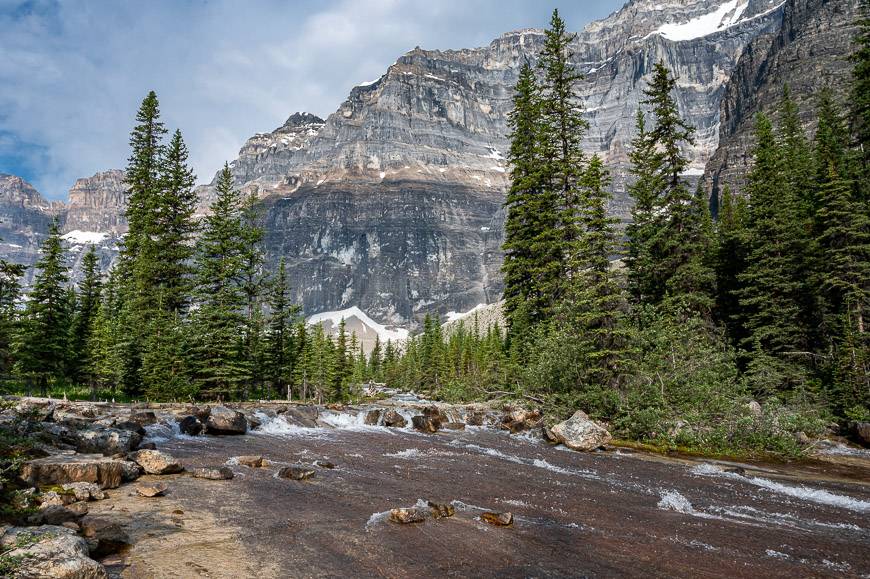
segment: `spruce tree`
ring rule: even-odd
[[[288,283],[284,258],[280,260],[276,277],[271,285],[271,291],[268,301],[270,312],[268,326],[268,331],[265,337],[265,376],[272,386],[274,393],[279,396],[290,394],[289,383],[294,365],[295,355],[293,328],[293,324],[299,313],[299,307],[291,304],[289,296],[290,289]]]
[[[581,379],[585,382],[602,386],[615,386],[626,357],[627,329],[624,318],[624,298],[610,265],[610,258],[615,254],[617,246],[616,219],[607,215],[607,203],[611,196],[609,192],[610,176],[599,156],[594,155],[581,181],[583,197],[580,221],[584,234],[578,254],[579,262],[576,269],[579,273],[573,288],[574,298],[568,302],[570,325],[584,353],[588,370]],[[495,336],[489,335],[487,339],[491,343]]]
[[[239,193],[233,186],[233,176],[227,164],[218,175],[215,198],[196,248],[195,300],[198,307],[194,313],[192,333],[193,346],[192,350],[195,380],[205,393],[212,396],[238,397],[250,379],[250,367],[247,357],[245,338],[246,317],[244,311],[246,300],[244,288],[247,245],[241,216],[242,204]]]
[[[726,329],[730,343],[734,346],[739,345],[746,336],[739,301],[740,282],[738,277],[747,268],[747,254],[749,249],[748,224],[748,207],[744,196],[737,196],[732,193],[730,188],[727,184],[723,190],[719,204],[719,211],[716,227],[717,241],[715,247],[716,255],[715,260],[716,288],[715,309],[717,322]]]
[[[638,109],[636,117],[636,134],[631,143],[631,147],[628,155],[633,182],[628,186],[628,191],[634,202],[631,222],[626,229],[626,235],[628,240],[626,260],[628,289],[634,303],[657,303],[663,298],[664,286],[656,281],[655,272],[657,250],[656,245],[659,241],[657,220],[658,221],[659,196],[663,188],[660,157],[657,151],[656,142],[648,130],[644,113]]]
[[[88,374],[89,362],[89,348],[90,338],[101,299],[102,285],[101,272],[95,248],[92,244],[82,260],[82,280],[79,284],[79,289],[72,323],[70,345],[72,364],[71,378],[77,382],[93,383],[92,377]]]
[[[854,40],[854,50],[851,56],[853,67],[850,101],[851,105],[850,115],[850,126],[852,138],[852,144],[855,149],[858,162],[856,183],[861,197],[865,202],[870,200],[870,141],[870,0],[861,0],[861,16],[858,22],[859,30]]]
[[[750,198],[750,213],[749,224],[750,244],[747,269],[738,276],[740,302],[748,335],[743,342],[743,347],[749,352],[748,371],[754,387],[760,392],[770,394],[780,390],[790,390],[803,384],[806,378],[804,363],[807,350],[807,330],[802,324],[802,298],[806,281],[803,277],[801,248],[804,233],[800,219],[801,203],[791,188],[782,186],[781,163],[782,156],[770,120],[763,114],[758,114],[755,132],[754,165],[748,176],[748,190]]]
[[[558,10],[554,10],[549,27],[545,32],[544,45],[539,55],[538,67],[542,75],[540,113],[540,146],[543,152],[543,168],[546,185],[554,191],[558,204],[559,248],[554,248],[551,253],[563,255],[563,273],[557,280],[563,286],[567,279],[576,272],[565,270],[573,263],[582,232],[578,223],[581,195],[579,182],[583,175],[585,161],[581,143],[589,124],[582,116],[582,100],[579,94],[578,83],[583,77],[576,69],[572,62],[574,54],[571,45],[576,39],[576,34],[568,33],[564,21],[559,15]],[[543,287],[544,291],[558,299],[560,292],[565,288],[556,283],[554,287]]]
[[[70,308],[68,289],[68,271],[57,220],[50,225],[48,236],[41,246],[39,259],[35,265],[36,274],[22,318],[22,322],[16,343],[16,371],[27,379],[35,379],[43,396],[47,395],[50,381],[63,380],[69,337]]]
[[[12,372],[14,360],[13,355],[13,346],[18,318],[17,304],[21,296],[21,290],[20,279],[26,271],[26,266],[13,263],[4,259],[0,259],[0,376],[7,376]]]

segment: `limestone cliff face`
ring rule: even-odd
[[[718,149],[707,165],[707,175],[716,193],[726,184],[739,191],[743,189],[745,177],[751,166],[751,152],[753,145],[753,129],[756,113],[762,111],[774,117],[785,86],[789,86],[792,97],[796,100],[804,126],[812,133],[816,125],[815,96],[822,87],[830,85],[839,99],[845,98],[851,72],[851,64],[847,58],[851,51],[851,43],[857,30],[855,23],[859,17],[860,0],[789,0],[784,8],[784,24],[776,33],[764,35],[749,44],[725,88],[720,107],[721,126]]]
[[[31,184],[16,176],[0,173],[0,256],[17,263],[31,264],[38,259],[38,249],[43,235],[47,230],[52,220],[62,209],[62,204],[48,202]],[[28,273],[25,282],[33,277]]]
[[[98,173],[91,177],[78,179],[70,190],[63,224],[64,232],[75,231],[102,232],[114,235],[124,234],[127,230],[127,223],[124,215],[127,199],[127,188],[124,182],[124,170],[111,170]]]
[[[324,120],[297,114],[275,132],[251,138],[232,165],[238,186],[262,198],[269,260],[274,262],[285,256],[296,293],[308,314],[357,305],[382,322],[410,323],[426,312],[465,311],[478,304],[497,300],[503,286],[500,272],[504,214],[502,207],[509,175],[504,156],[508,146],[506,121],[519,68],[526,60],[534,61],[544,41],[543,31],[530,29],[506,33],[483,48],[444,51],[415,49],[401,56],[378,80],[355,87],[337,111]],[[693,174],[699,175],[718,144],[719,106],[727,80],[746,47],[757,37],[780,29],[781,3],[762,0],[635,0],[603,21],[592,23],[580,32],[574,47],[576,65],[586,76],[580,88],[591,129],[584,145],[589,152],[599,152],[614,172],[615,199],[611,210],[625,220],[631,209],[625,191],[627,148],[633,134],[634,115],[653,64],[661,59],[679,78],[677,98],[681,112],[698,130],[697,142],[690,152]],[[213,198],[212,185],[199,190],[204,201]]]

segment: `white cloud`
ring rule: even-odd
[[[279,126],[293,111],[306,110],[325,117],[334,111],[355,84],[379,76],[400,55],[417,45],[429,48],[458,48],[483,45],[502,32],[520,27],[546,25],[551,7],[532,0],[334,0],[329,2],[262,0],[183,3],[167,0],[129,3],[106,0],[75,2],[0,0],[0,172],[26,172],[38,189],[50,198],[63,198],[76,178],[124,165],[128,154],[127,139],[139,102],[149,89],[158,92],[164,120],[170,129],[180,128],[188,142],[194,167],[200,181],[208,181],[225,160],[233,159],[247,136]],[[573,29],[618,7],[618,0],[577,3],[563,0],[565,16]]]

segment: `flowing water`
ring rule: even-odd
[[[248,560],[247,573],[265,576],[342,577],[473,576],[512,577],[610,576],[757,577],[870,576],[870,485],[860,469],[852,480],[826,480],[824,468],[813,475],[780,466],[742,472],[714,462],[670,460],[622,451],[581,454],[550,446],[532,436],[514,436],[487,427],[428,434],[364,424],[363,415],[326,410],[320,417],[322,428],[303,428],[260,413],[261,427],[245,436],[189,437],[168,426],[149,426],[151,438],[190,467],[230,464],[237,478],[222,482],[176,477],[169,497],[186,511],[206,512],[238,538]],[[455,505],[455,517],[400,526],[387,520],[390,508],[424,505],[427,500]],[[332,461],[334,469],[317,468],[314,478],[301,482],[275,477],[280,465]],[[513,512],[512,527],[493,527],[480,520],[480,514],[487,510]],[[274,463],[269,468],[253,469],[233,463],[232,456],[261,454]]]

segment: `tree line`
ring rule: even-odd
[[[344,401],[357,389],[369,364],[355,335],[347,335],[343,320],[335,339],[326,335],[321,325],[306,327],[299,306],[292,302],[284,260],[272,274],[266,272],[256,197],[242,195],[234,185],[232,172],[226,163],[217,176],[214,199],[205,218],[196,218],[195,176],[188,163],[188,152],[180,130],[169,135],[161,120],[157,96],[151,91],[141,103],[130,138],[131,152],[125,174],[129,193],[126,216],[129,226],[117,260],[104,280],[95,246],[91,245],[82,259],[81,282],[72,284],[64,244],[56,221],[40,249],[31,291],[22,297],[20,280],[26,268],[2,260],[0,269],[0,373],[12,377],[15,387],[46,394],[52,389],[86,387],[95,395],[158,399],[245,399],[253,397],[309,398]]]

